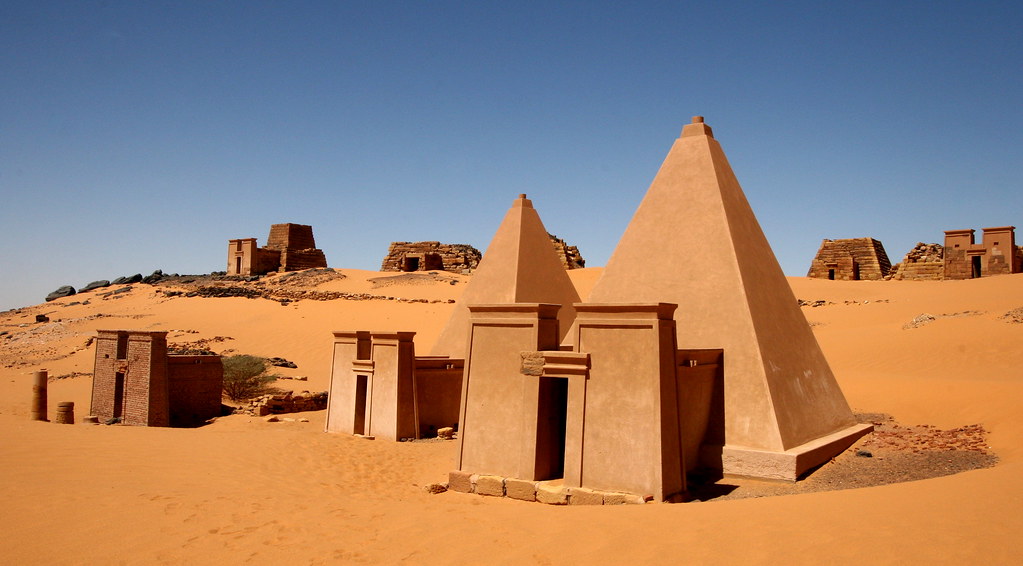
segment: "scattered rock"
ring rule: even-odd
[[[279,357],[270,357],[272,358],[267,358],[267,362],[272,366],[279,367],[295,369],[298,367],[295,363]]]
[[[35,321],[38,323],[43,323],[48,322],[50,321],[49,317],[44,314],[37,314],[35,317]]]
[[[1014,323],[1019,324],[1023,323],[1023,306],[1009,311],[998,318],[1005,320],[1010,323]]]
[[[264,420],[266,422],[278,422],[281,420],[275,415],[271,414],[271,415],[265,417]]]
[[[936,320],[936,317],[932,315],[926,313],[922,313],[903,326],[904,329],[909,329],[918,328],[935,320]]]
[[[448,489],[448,485],[441,483],[432,483],[425,486],[424,485],[424,489],[427,493],[432,494],[438,494],[446,492]]]
[[[873,455],[870,451],[861,449],[856,451],[856,456],[860,457],[871,458],[873,457]]]
[[[76,290],[72,286],[66,285],[60,287],[56,290],[50,293],[45,297],[45,301],[48,302],[61,298],[74,295],[76,294]]]
[[[437,437],[441,439],[448,440],[453,439],[455,431],[453,427],[442,427],[437,430]]]

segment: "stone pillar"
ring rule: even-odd
[[[58,424],[74,424],[74,402],[60,402],[57,407],[56,416],[54,422]]]
[[[46,369],[34,372],[33,391],[31,409],[31,420],[36,421],[48,421],[47,414],[47,397],[48,375]]]

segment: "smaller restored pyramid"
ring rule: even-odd
[[[506,215],[490,243],[469,284],[456,304],[454,311],[432,350],[431,354],[460,358],[465,357],[469,316],[468,304],[551,303],[563,305],[558,315],[562,338],[567,334],[575,315],[573,304],[580,302],[580,298],[555,251],[547,231],[526,194],[520,194]]]

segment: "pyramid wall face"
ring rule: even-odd
[[[552,245],[550,238],[531,201],[521,194],[506,215],[483,256],[470,282],[456,304],[451,316],[430,354],[461,358],[465,356],[469,325],[468,305],[483,304],[533,303],[551,303],[563,305],[558,315],[562,337],[567,333],[574,318],[573,304],[581,301]]]
[[[725,444],[731,447],[780,452],[854,425],[852,414],[718,142],[705,124],[693,122],[675,142],[591,294],[589,302],[675,302],[679,349],[723,348],[725,383]]]

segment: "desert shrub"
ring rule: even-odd
[[[268,363],[264,358],[248,355],[234,355],[223,358],[224,377],[223,382],[224,394],[233,401],[244,401],[269,392],[273,389],[268,386],[278,377],[267,373]]]

